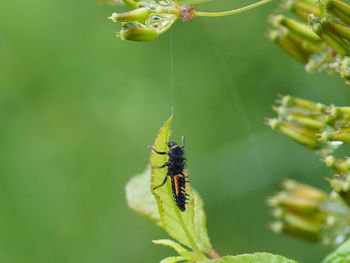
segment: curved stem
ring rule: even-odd
[[[231,15],[247,11],[256,7],[260,6],[269,2],[273,0],[263,0],[253,4],[237,9],[221,12],[207,12],[193,11],[193,14],[196,16],[215,17],[218,17]]]
[[[179,0],[178,3],[182,5],[183,4],[195,5],[200,4],[211,2],[216,0]]]

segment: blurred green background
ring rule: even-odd
[[[0,10],[0,256],[0,263],[58,263],[159,262],[162,258],[176,254],[171,249],[154,245],[150,240],[168,237],[165,233],[150,222],[128,210],[125,199],[124,186],[131,176],[143,170],[148,161],[149,149],[159,128],[171,113],[170,68],[170,32],[154,42],[142,43],[122,41],[114,37],[117,26],[106,19],[117,8],[102,6],[96,0],[88,1],[35,0],[29,1],[13,0],[2,2]],[[221,255],[267,251],[308,263],[318,262],[331,249],[271,233],[267,226],[271,218],[265,203],[267,196],[277,191],[281,178],[293,178],[329,190],[328,184],[322,178],[332,173],[320,163],[317,156],[267,127],[264,123],[264,117],[275,116],[271,109],[278,93],[295,95],[327,104],[347,105],[350,89],[337,77],[329,77],[325,74],[306,75],[302,66],[286,55],[264,37],[267,27],[267,14],[277,6],[277,2],[233,17],[216,18],[200,18],[186,23],[178,22],[173,28],[174,104],[175,117],[173,124],[174,139],[179,141],[182,135],[187,137],[188,166],[192,184],[200,193],[205,201],[209,232],[213,245]],[[215,11],[235,8],[245,5],[246,1],[224,0],[200,6],[203,11]]]

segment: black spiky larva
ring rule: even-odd
[[[163,168],[168,167],[168,171],[163,181],[160,185],[154,187],[153,190],[154,190],[164,185],[169,177],[171,178],[172,189],[174,200],[177,206],[181,211],[185,211],[187,201],[189,196],[186,192],[186,183],[188,183],[184,168],[185,168],[186,162],[184,147],[184,137],[182,137],[182,147],[175,142],[168,142],[169,151],[165,152],[160,152],[155,149],[151,146],[148,147],[158,154],[164,155],[168,155],[169,157],[168,161],[164,164],[158,168]]]

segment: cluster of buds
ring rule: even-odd
[[[309,72],[323,71],[336,72],[350,85],[350,5],[339,0],[318,0],[316,3],[311,0],[285,0],[278,12],[289,12],[294,14],[297,18],[290,18],[283,14],[277,14],[271,15],[270,20],[273,27],[267,34],[269,38],[277,44],[292,57],[305,65],[305,69]]]
[[[171,28],[176,21],[180,19],[186,21],[193,19],[198,16],[217,17],[231,15],[247,11],[271,1],[272,0],[262,0],[253,4],[237,9],[221,12],[200,12],[190,5],[186,4],[181,5],[175,0],[99,0],[105,2],[109,2],[114,5],[118,5],[122,2],[128,5],[133,10],[122,13],[114,13],[108,18],[114,22],[120,22],[122,27],[120,31],[116,34],[119,39],[145,42],[154,40]],[[190,1],[181,1],[185,3]],[[207,0],[201,0],[204,2]]]
[[[350,107],[335,107],[334,105],[328,106],[299,98],[290,96],[283,96],[277,101],[279,105],[272,108],[277,112],[278,116],[277,118],[267,120],[267,124],[272,128],[277,130],[310,149],[319,152],[321,156],[329,155],[339,146],[350,141]]]
[[[128,12],[118,14],[114,13],[108,18],[114,22],[120,22],[122,25],[121,31],[116,35],[121,38],[119,39],[126,40],[140,41],[142,42],[155,40],[159,36],[170,28],[180,16],[180,6],[176,2],[167,0],[161,1],[147,0],[149,1],[131,1],[133,2],[125,1],[134,9]]]
[[[349,234],[350,224],[350,209],[335,195],[330,195],[323,191],[308,185],[303,184],[292,180],[283,181],[283,190],[268,200],[268,204],[272,209],[272,213],[276,221],[270,225],[274,232],[283,232],[296,237],[309,241],[320,241],[326,244],[339,244],[343,242]]]
[[[312,150],[318,151],[323,154],[329,154],[341,143],[332,141],[330,137],[322,136],[323,132],[329,133],[331,129],[328,124],[328,117],[327,113],[328,109],[325,105],[290,96],[283,96],[277,101],[279,105],[272,108],[277,112],[278,116],[277,118],[267,120],[267,124],[272,128],[286,135],[300,144]]]
[[[277,130],[302,145],[319,153],[323,162],[329,167],[335,170],[337,173],[329,182],[334,190],[350,208],[350,159],[347,158],[341,159],[332,156],[333,151],[342,144],[350,143],[350,107],[335,107],[334,105],[328,106],[299,98],[288,96],[283,96],[278,100],[279,106],[273,107],[279,116],[274,119],[268,119],[268,124],[272,128]]]

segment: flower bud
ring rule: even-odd
[[[120,39],[125,40],[129,40],[143,42],[151,41],[157,39],[159,35],[159,33],[155,30],[151,28],[131,28],[123,27],[119,34]]]
[[[327,131],[323,131],[320,135],[320,136],[319,140],[325,142],[330,141],[346,143],[350,143],[350,128],[343,128],[345,129],[340,129]]]
[[[326,165],[326,166],[331,168],[338,172],[338,173],[342,175],[350,172],[350,160],[349,158],[341,159],[335,158],[334,156],[328,155],[330,156],[325,156],[322,160]]]
[[[314,14],[310,14],[309,16],[310,20],[310,25],[311,25],[314,32],[339,54],[345,56],[349,54],[350,50],[350,48],[347,42],[337,35],[334,32],[331,28],[330,24],[332,23],[330,18],[329,17],[325,17],[321,19],[315,15]]]
[[[317,5],[311,1],[305,0],[287,0],[284,5],[288,10],[292,12],[297,16],[306,22],[308,22],[308,14],[314,14],[318,16],[320,15],[320,11]]]
[[[350,25],[350,5],[343,2],[339,0],[328,0],[326,3],[326,7],[327,11],[336,17],[349,25]]]
[[[318,1],[312,0],[284,0],[282,7],[270,17],[270,21],[274,28],[266,35],[273,41],[294,58],[304,64],[306,72],[318,72],[325,71],[329,73],[338,72],[341,77],[345,79],[345,83],[350,85],[350,63],[348,59],[350,56],[350,5],[340,0],[322,0]],[[282,11],[290,11],[303,20],[302,22],[289,18],[283,14],[283,15],[277,13]]]
[[[336,107],[333,105],[332,105],[328,108],[327,113],[328,124],[329,122],[335,129],[344,127],[349,127],[350,125],[350,107]]]
[[[143,21],[149,16],[150,12],[148,8],[139,8],[130,11],[118,14],[116,13],[114,13],[108,18],[114,22],[121,22],[138,21],[142,22]]]
[[[288,18],[282,15],[276,15],[271,17],[271,21],[275,27],[277,27],[281,25],[285,27],[291,32],[305,40],[308,41],[315,43],[319,43],[321,40],[319,36],[313,32],[311,28],[303,23],[297,21],[293,19]]]
[[[283,190],[268,200],[268,204],[272,209],[272,213],[276,221],[271,226],[272,230],[276,232],[283,232],[295,237],[310,241],[321,241],[324,243],[337,243],[341,239],[348,234],[347,228],[350,217],[350,211],[337,196],[332,196],[314,187],[297,182],[293,180],[288,180],[283,183]]]
[[[299,197],[316,201],[323,201],[327,199],[328,198],[328,194],[321,190],[317,188],[304,184],[301,183],[294,180],[289,179],[282,182],[282,184],[283,189],[284,189],[293,196],[295,196]]]
[[[321,239],[321,230],[326,220],[326,215],[321,210],[321,206],[328,198],[328,194],[316,188],[299,183],[293,180],[288,180],[283,183],[284,190],[269,199],[268,203],[272,207],[273,211],[274,217],[279,220],[279,229],[277,229],[277,225],[275,222],[275,230],[280,230],[296,237],[311,241],[317,241]]]
[[[327,107],[324,105],[320,103],[316,103],[311,101],[296,97],[288,96],[282,96],[278,102],[283,106],[289,107],[291,109],[295,109],[293,110],[297,111],[301,110],[307,114],[316,115],[323,115]]]
[[[298,61],[304,64],[306,64],[308,61],[311,55],[315,50],[315,48],[311,45],[304,41],[299,37],[293,34],[286,29],[282,28],[280,28],[276,30],[271,30],[267,33],[267,37],[274,42],[281,48],[291,56]]]
[[[350,208],[350,174],[345,174],[347,175],[336,175],[331,179],[329,179],[330,184],[331,186],[334,190]]]
[[[326,128],[327,124],[326,106],[321,104],[298,98],[289,96],[284,96],[277,102],[281,104],[279,107],[274,107],[278,114],[278,118],[268,120],[267,123],[271,128],[275,129],[289,137],[298,143],[310,149],[320,151],[326,153],[333,150],[333,146],[327,141],[319,141],[319,135]]]
[[[294,140],[296,142],[313,150],[319,149],[321,147],[318,140],[317,135],[316,133],[303,127],[295,125],[291,123],[283,121],[276,119],[268,119],[267,124],[273,129],[275,129]]]
[[[176,1],[134,1],[138,3],[129,5],[134,9],[130,11],[122,13],[114,13],[108,18],[114,22],[120,22],[122,26],[121,31],[116,35],[123,40],[129,40],[142,42],[155,40],[172,26],[180,16],[180,7]]]
[[[290,96],[284,96],[279,99],[280,107],[272,107],[278,113],[278,118],[268,120],[267,123],[270,127],[284,134],[300,144],[309,148],[309,149],[318,151],[322,156],[331,154],[336,148],[345,143],[350,143],[350,107],[344,107],[326,106],[322,104]]]

